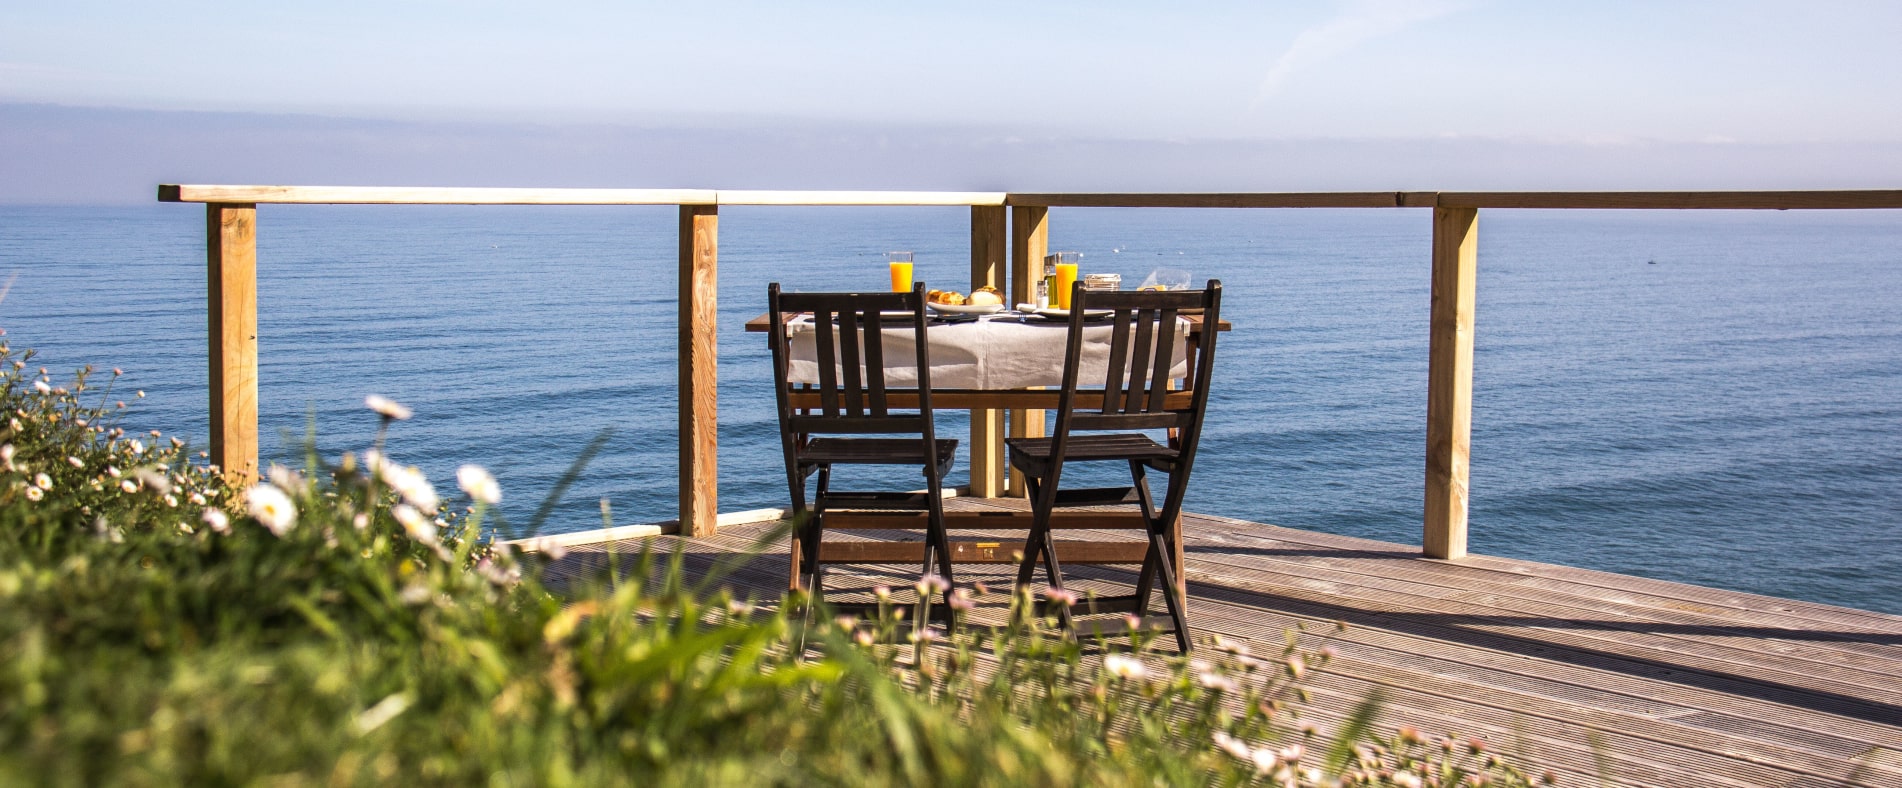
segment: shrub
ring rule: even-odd
[[[1477,749],[1431,746],[1409,730],[1380,741],[1367,734],[1372,702],[1330,743],[1298,725],[1298,678],[1328,658],[1293,647],[1258,659],[1236,645],[1197,661],[1101,651],[1053,636],[1044,624],[908,636],[895,608],[869,622],[793,618],[798,599],[765,613],[682,576],[680,555],[629,555],[627,569],[551,593],[538,582],[535,561],[484,541],[483,520],[498,491],[482,471],[464,469],[460,517],[442,511],[430,482],[375,448],[331,462],[310,455],[302,474],[274,467],[267,483],[235,491],[215,469],[189,464],[182,443],[123,433],[107,388],[91,389],[86,370],[62,388],[0,344],[6,417],[0,453],[0,784],[66,785],[487,783],[492,785],[639,784],[1312,784],[1341,777],[1388,784],[1455,784],[1468,776],[1521,785],[1525,778]],[[405,413],[392,403],[376,402],[386,428]]]

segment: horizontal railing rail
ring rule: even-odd
[[[1902,190],[1505,192],[1059,193],[916,191],[384,187],[166,184],[158,187],[159,201],[207,204],[211,455],[223,470],[243,479],[257,476],[256,207],[260,204],[493,205],[671,205],[679,207],[679,326],[680,532],[697,535],[710,534],[717,524],[717,356],[715,342],[719,206],[955,206],[971,208],[972,286],[1009,287],[1009,303],[1025,301],[1049,244],[1050,207],[1196,208],[1421,208],[1433,210],[1423,552],[1429,557],[1453,559],[1466,554],[1473,341],[1479,210],[1486,209],[1797,210],[1902,209]],[[1021,490],[1001,462],[1004,437],[1040,437],[1045,425],[1040,411],[972,411],[971,493],[988,498]]]
[[[1446,192],[1424,191],[1368,192],[1168,193],[1032,193],[948,191],[628,189],[593,188],[390,187],[228,185],[167,185],[159,186],[158,201],[194,203],[442,205],[963,206],[1186,208],[1410,208],[1779,210],[1902,209],[1902,190],[1523,192]]]
[[[864,206],[1001,206],[1007,197],[1003,192],[905,191],[840,191],[560,188],[278,186],[207,185],[161,185],[158,196],[160,202],[284,204],[464,205],[651,205]]]

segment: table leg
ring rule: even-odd
[[[970,495],[981,498],[997,498],[1005,495],[1004,460],[1004,438],[1005,434],[1004,411],[991,409],[972,409],[970,413],[971,435],[969,447]]]

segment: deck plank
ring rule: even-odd
[[[1598,761],[1608,762],[1617,785],[1902,785],[1902,616],[1489,556],[1440,561],[1420,558],[1420,548],[1203,515],[1184,517],[1191,623],[1198,640],[1218,634],[1274,653],[1291,629],[1310,647],[1332,646],[1339,656],[1308,682],[1312,700],[1303,713],[1324,727],[1337,723],[1369,692],[1379,688],[1388,699],[1379,726],[1410,724],[1427,731],[1481,736],[1504,752],[1560,773],[1563,785],[1598,785]],[[696,577],[730,562],[723,584],[738,596],[773,603],[789,575],[783,542],[746,557],[770,524],[732,526],[700,539],[657,537],[581,547],[549,565],[547,575],[557,587],[607,565],[609,551],[681,550],[687,573]],[[836,599],[862,598],[876,584],[901,589],[916,580],[916,567],[850,564],[830,567],[828,585]],[[1135,567],[1078,565],[1066,573],[1083,593],[1127,593]],[[1008,589],[1012,566],[959,565],[959,578]],[[916,532],[852,531],[828,535],[828,541],[915,540]],[[1022,502],[957,498],[957,509],[1018,508]],[[1131,531],[1066,530],[1073,539],[1132,539]],[[953,538],[1022,539],[1021,532],[956,531]],[[977,612],[988,621],[1002,612],[989,604]]]

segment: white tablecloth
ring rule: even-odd
[[[975,322],[928,325],[927,331],[931,368],[931,382],[934,389],[1005,389],[1061,386],[1067,325],[1059,322],[1022,322],[1015,316],[988,316]],[[881,331],[887,387],[900,388],[916,386],[913,328],[908,321]],[[816,331],[809,316],[802,316],[787,324],[791,344],[790,379],[792,383],[818,383]],[[1112,328],[1109,321],[1086,324],[1079,385],[1099,388],[1106,377]],[[1174,340],[1170,378],[1179,380],[1187,375],[1186,344],[1188,321],[1178,319]]]

